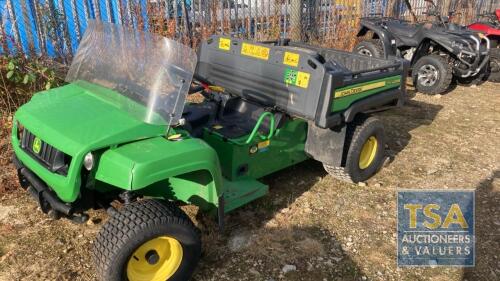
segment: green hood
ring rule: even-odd
[[[20,108],[16,113],[16,119],[35,135],[44,141],[69,155],[75,156],[100,148],[160,135],[165,133],[166,126],[154,125],[147,124],[135,118],[124,110],[120,109],[118,105],[113,103],[108,99],[102,98],[115,95],[121,97],[118,93],[96,85],[90,84],[84,86],[75,83],[47,91],[41,92],[33,96],[32,100]]]

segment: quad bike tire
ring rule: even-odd
[[[364,115],[360,118],[357,118],[354,122],[348,125],[346,140],[346,144],[344,150],[345,160],[343,165],[339,167],[323,164],[326,171],[335,178],[345,182],[355,183],[365,181],[378,172],[384,161],[385,155],[385,133],[383,125],[381,121],[374,117],[369,117]]]
[[[489,73],[488,80],[492,82],[500,82],[500,48],[496,47],[498,48],[494,48],[490,49],[490,56]]]
[[[380,58],[384,57],[384,52],[382,44],[380,40],[378,39],[368,39],[370,40],[366,40],[362,41],[355,46],[353,52],[359,54],[377,58]]]
[[[110,218],[104,225],[98,234],[94,246],[93,256],[98,277],[102,280],[111,281],[162,280],[188,280],[192,274],[200,258],[201,250],[200,233],[186,214],[171,202],[159,200],[141,200],[126,205]]]
[[[451,64],[449,62],[448,56],[444,56],[435,54],[431,54],[419,58],[412,69],[412,79],[415,87],[419,92],[432,95],[437,94],[441,94],[447,91],[449,88],[453,78],[453,72]],[[423,78],[428,76],[428,79]],[[430,81],[427,84],[426,81]]]

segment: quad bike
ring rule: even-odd
[[[484,74],[489,58],[490,43],[487,37],[449,22],[448,17],[443,17],[438,14],[434,4],[434,9],[427,14],[433,16],[437,20],[430,22],[413,24],[406,21],[393,18],[370,17],[361,19],[361,28],[356,36],[360,37],[367,36],[372,37],[362,41],[355,46],[353,52],[361,54],[380,58],[393,56],[402,57],[410,62],[412,78],[415,86],[418,91],[429,94],[439,94],[445,92],[449,87],[454,77],[459,79],[472,78]]]
[[[38,93],[15,113],[12,135],[14,158],[21,186],[32,194],[42,211],[55,218],[64,217],[82,223],[89,219],[86,211],[92,208],[106,208],[110,217],[97,235],[93,253],[98,278],[106,281],[129,280],[188,280],[202,253],[200,232],[178,205],[192,204],[217,217],[221,228],[224,222],[224,214],[267,194],[268,187],[257,179],[309,159],[319,160],[330,174],[344,180],[356,182],[366,180],[377,172],[384,159],[385,134],[383,124],[369,113],[401,105],[405,94],[406,67],[404,61],[373,58],[336,50],[318,48],[285,40],[277,42],[257,43],[221,36],[214,36],[202,43],[197,55],[191,48],[165,38],[111,24],[90,22],[67,75],[67,85]],[[202,93],[197,102],[186,102],[188,94]]]
[[[478,16],[483,20],[476,23],[469,25],[468,28],[472,30],[480,32],[484,34],[489,38],[491,46],[490,52],[490,56],[489,71],[488,80],[495,82],[500,82],[500,9],[496,9],[495,13],[483,14]]]

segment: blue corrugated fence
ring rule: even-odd
[[[0,53],[9,54],[44,55],[57,58],[64,62],[68,62],[75,51],[89,19],[96,19],[104,21],[129,25],[142,29],[147,29],[165,36],[173,38],[194,46],[209,35],[215,33],[222,33],[259,40],[269,40],[281,37],[290,37],[313,42],[320,42],[331,47],[351,49],[355,40],[352,34],[356,31],[358,17],[376,14],[411,19],[407,3],[411,4],[413,13],[417,16],[423,15],[431,5],[424,0],[0,0]],[[453,10],[459,10],[461,23],[471,22],[477,14],[490,12],[499,7],[499,0],[458,0],[456,1],[436,1],[444,15]],[[298,23],[296,14],[300,14]]]
[[[53,57],[65,58],[72,55],[75,51],[89,19],[97,19],[110,22],[133,25],[138,28],[147,28],[147,21],[146,0],[0,0],[0,20],[1,52],[12,54],[20,52],[30,55],[47,55]]]

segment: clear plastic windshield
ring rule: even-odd
[[[94,21],[90,21],[66,77],[67,82],[76,83],[84,87],[93,89],[92,93],[97,95],[137,118],[147,123],[161,125],[167,125],[176,124],[181,117],[186,96],[187,96],[197,61],[197,55],[191,48],[169,39],[142,31],[134,30],[124,26]],[[111,90],[96,90],[96,84]]]

